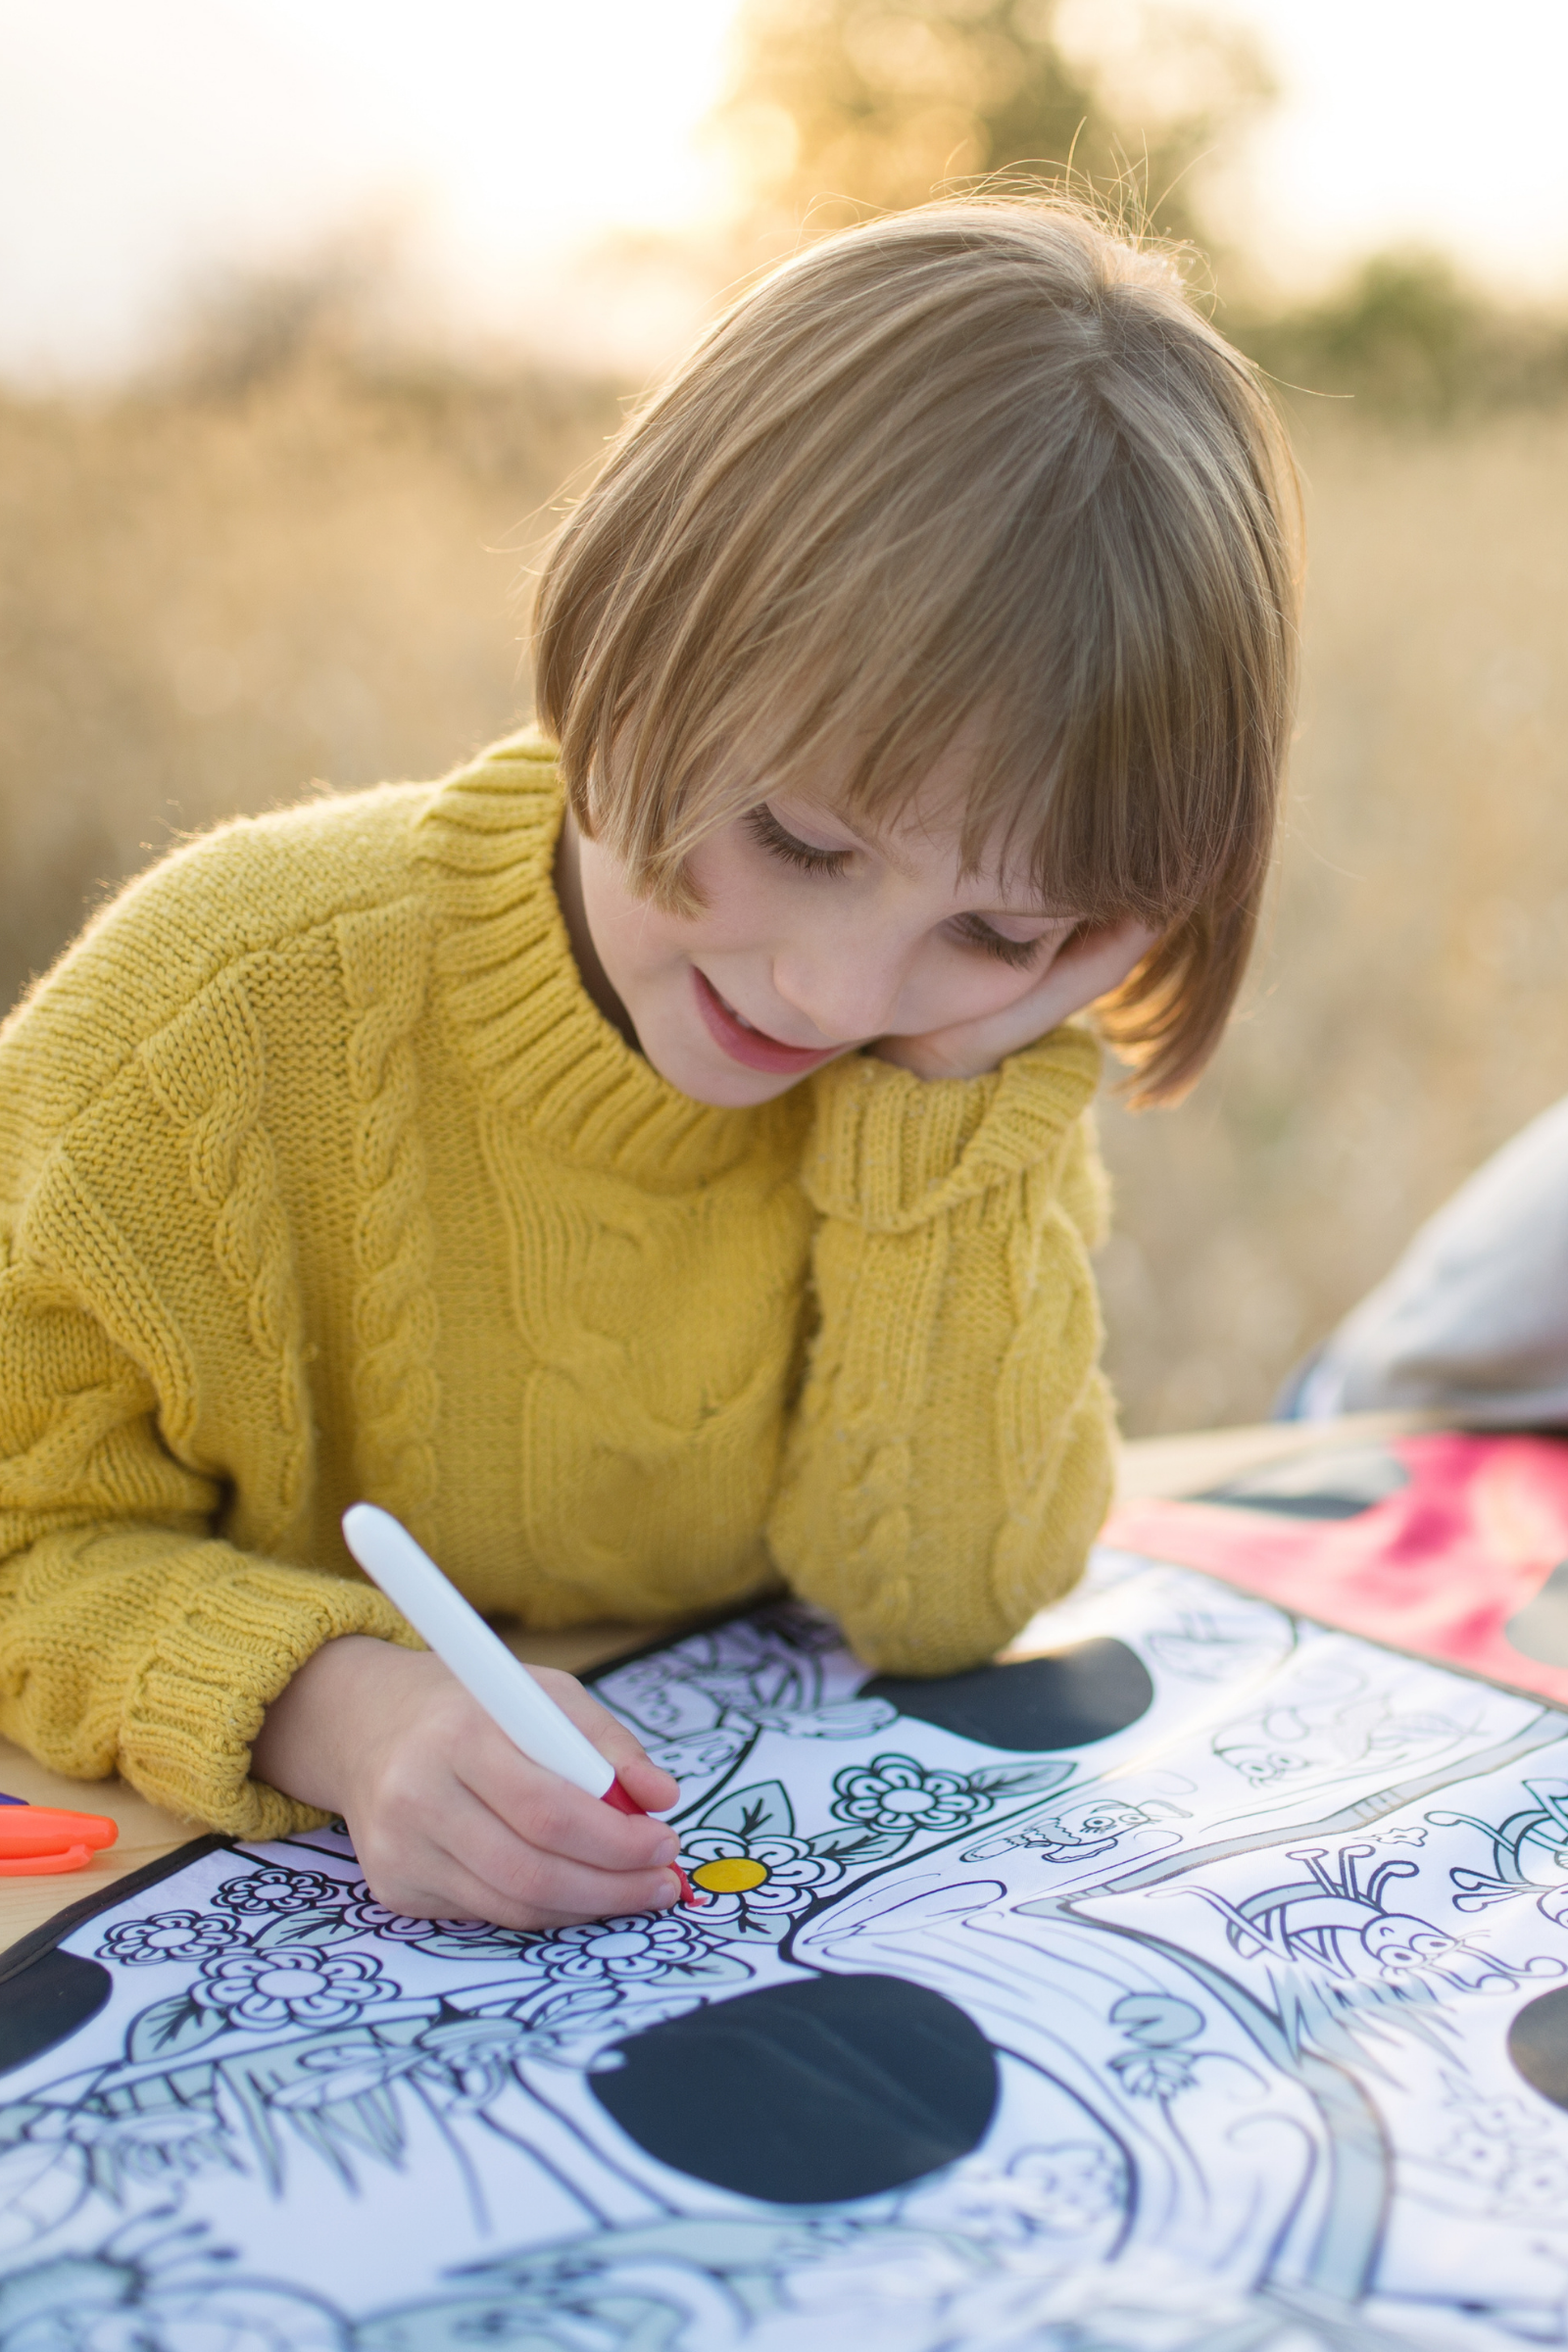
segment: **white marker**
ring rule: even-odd
[[[342,1522],[345,1541],[356,1561],[403,1614],[469,1694],[523,1755],[619,1811],[644,1817],[646,1812],[625,1793],[612,1765],[517,1660],[397,1519],[377,1505],[360,1502],[347,1509]],[[679,1873],[686,1901],[697,1901],[684,1873]]]

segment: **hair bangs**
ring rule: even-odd
[[[1284,437],[1250,368],[1191,307],[1169,264],[1132,248],[1072,206],[1004,202],[935,206],[825,240],[746,295],[612,447],[600,477],[565,522],[541,581],[536,624],[540,715],[556,735],[578,820],[622,858],[633,885],[674,906],[690,906],[689,858],[703,838],[779,789],[831,790],[844,814],[879,830],[898,823],[937,761],[962,737],[975,747],[958,830],[964,863],[1024,873],[1044,903],[1096,924],[1133,916],[1159,934],[1155,950],[1101,1011],[1102,1027],[1138,1070],[1137,1100],[1171,1099],[1193,1081],[1217,1039],[1246,967],[1275,831],[1294,683],[1298,514]]]

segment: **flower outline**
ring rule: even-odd
[[[221,2010],[228,2024],[253,2031],[270,2031],[288,2026],[310,2027],[350,2025],[370,2004],[399,1996],[401,1987],[384,1976],[376,1959],[322,1950],[316,1946],[280,1944],[270,1950],[239,1952],[206,1962],[191,1994],[204,2005]]]
[[[118,1923],[109,1930],[96,1955],[127,1967],[141,1967],[168,1961],[204,1961],[231,1950],[243,1938],[231,1923],[186,1909]]]
[[[238,1916],[283,1914],[340,1908],[350,1890],[341,1880],[316,1871],[300,1871],[272,1863],[224,1882],[212,1899],[222,1908]]]
[[[652,1982],[696,1965],[709,1954],[709,1941],[698,1926],[678,1913],[622,1915],[552,1931],[526,1940],[518,1955],[520,1965],[537,1969],[554,1982],[567,1985],[627,1985]]]
[[[990,1797],[972,1788],[966,1775],[921,1766],[914,1758],[895,1752],[875,1756],[868,1766],[849,1766],[835,1775],[832,1813],[837,1819],[868,1828],[892,1831],[942,1831],[962,1828],[990,1806]]]
[[[705,1895],[704,1928],[721,1936],[760,1935],[776,1940],[792,1917],[812,1902],[817,1891],[845,1877],[844,1863],[812,1849],[811,1841],[768,1828],[749,1834],[727,1829],[690,1831],[683,1837],[682,1853],[694,1885]]]

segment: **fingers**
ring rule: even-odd
[[[438,1845],[425,1838],[425,1875],[432,1874],[455,1893],[460,1890],[469,1913],[514,1929],[560,1925],[666,1908],[679,1897],[679,1880],[662,1853],[658,1865],[625,1868],[599,1865],[570,1850],[554,1850],[539,1843],[530,1821],[528,1837],[521,1836],[467,1788],[459,1788],[443,1809]],[[657,1825],[662,1848],[674,1848],[674,1834]],[[450,1894],[443,1907],[452,1916]]]
[[[1069,936],[1036,983],[999,1011],[921,1036],[882,1039],[876,1049],[879,1055],[924,1078],[969,1078],[996,1069],[1004,1058],[1035,1042],[1119,986],[1157,943],[1158,934],[1131,918]]]
[[[680,1897],[680,1884],[670,1861],[677,1840],[662,1824],[627,1820],[570,1790],[588,1810],[591,1830],[595,1810],[635,1835],[632,1842],[646,1845],[651,1832],[658,1842],[658,1858],[599,1861],[538,1842],[538,1825],[531,1817],[523,1830],[512,1825],[464,1783],[443,1776],[428,1783],[426,1805],[350,1819],[357,1852],[375,1899],[408,1916],[480,1918],[512,1929],[534,1929],[667,1908]]]
[[[483,1918],[512,1929],[538,1929],[666,1908],[679,1897],[676,1833],[658,1819],[621,1814],[524,1757],[435,1660],[420,1661],[416,1697],[344,1812],[375,1899],[411,1916]],[[650,1763],[637,1741],[568,1677],[551,1675],[546,1685],[623,1773],[635,1802],[669,1804],[678,1792],[672,1781]]]
[[[1069,1017],[1118,987],[1156,945],[1160,934],[1129,916],[1117,924],[1086,932],[1063,948],[1047,976],[1047,984],[1054,982],[1066,1007],[1055,1014],[1058,1020]]]
[[[518,1839],[496,1840],[491,1825],[476,1817],[466,1821],[456,1815],[440,1844],[402,1838],[393,1852],[382,1853],[368,1839],[359,1857],[373,1898],[400,1915],[435,1919],[479,1919],[514,1931],[546,1931],[602,1919],[632,1916],[668,1909],[680,1899],[679,1880],[670,1868],[622,1874],[601,1872],[530,1849]]]
[[[551,1698],[570,1717],[613,1766],[628,1793],[649,1812],[666,1811],[679,1801],[679,1784],[671,1775],[652,1763],[638,1739],[572,1676],[556,1669],[529,1668]]]
[[[617,1776],[629,1796],[651,1814],[664,1814],[679,1801],[679,1783],[667,1772],[655,1764],[639,1749],[630,1761],[617,1764]]]
[[[666,1908],[679,1897],[676,1834],[662,1820],[619,1813],[520,1754],[435,1657],[368,1642],[366,1658],[346,1657],[338,1682],[321,1694],[345,1778],[332,1795],[346,1818],[374,1898],[409,1916],[483,1918],[512,1929],[538,1929]],[[608,1758],[636,1804],[666,1809],[679,1797],[677,1785],[650,1762],[637,1740],[570,1677],[540,1669],[540,1682]]]
[[[623,1871],[671,1864],[679,1847],[675,1832],[654,1817],[628,1816],[519,1756],[498,1733],[494,1740],[475,1740],[455,1768],[456,1780],[511,1833],[541,1851],[585,1862],[598,1870]]]
[[[1155,943],[1158,935],[1128,917],[1115,924],[1080,931],[1063,946],[1035,988],[997,1018],[997,1027],[1008,1035],[1007,1051],[1014,1051],[1087,1008],[1121,984]]]

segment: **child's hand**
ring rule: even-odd
[[[353,1635],[329,1642],[304,1665],[270,1709],[252,1754],[256,1776],[303,1801],[343,1814],[373,1898],[399,1914],[417,1917],[479,1918],[512,1929],[542,1929],[667,1907],[679,1897],[676,1833],[661,1821],[624,1816],[522,1756],[434,1655]],[[652,1763],[634,1737],[567,1674],[529,1669],[615,1768],[628,1793],[643,1806],[668,1808],[678,1797],[678,1784]]]
[[[1156,944],[1159,934],[1129,918],[1111,927],[1070,932],[1027,992],[997,1012],[917,1036],[884,1036],[873,1049],[878,1056],[926,1079],[971,1078],[995,1069],[1005,1056],[1028,1046],[1119,986]]]

